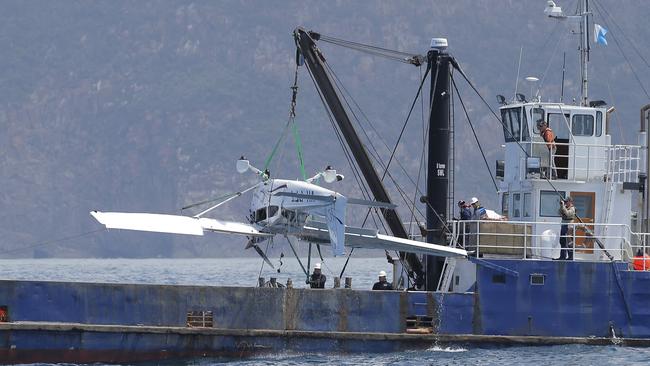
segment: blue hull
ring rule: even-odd
[[[622,341],[637,345],[650,344],[650,285],[650,272],[629,271],[624,263],[611,263],[503,260],[476,260],[476,284],[473,292],[460,293],[404,292],[380,292],[338,289],[323,290],[80,283],[17,281],[0,281],[0,306],[7,306],[10,323],[0,323],[0,359],[6,363],[27,362],[121,362],[183,357],[218,356],[243,356],[254,353],[284,350],[334,352],[373,352],[425,347],[437,341],[545,343],[590,343],[609,342],[614,335]],[[210,323],[203,327],[188,327],[188,312],[210,312]],[[531,275],[537,279],[543,278],[543,283],[531,283]],[[424,330],[431,334],[412,334]]]

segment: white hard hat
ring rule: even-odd
[[[382,270],[382,271],[379,272],[379,277],[386,277],[386,272]]]
[[[470,203],[471,201],[471,204],[477,203],[479,201],[477,197],[472,197]]]
[[[314,269],[321,269],[321,263],[316,263],[314,267]]]

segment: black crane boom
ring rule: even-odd
[[[304,58],[305,63],[309,69],[349,147],[351,152],[376,200],[380,202],[392,203],[379,175],[373,166],[368,154],[352,124],[348,115],[336,91],[332,81],[325,67],[325,60],[321,52],[316,45],[315,41],[320,37],[317,33],[305,31],[301,28],[295,28],[294,37],[299,54]],[[382,208],[381,212],[393,235],[397,237],[408,238],[407,232],[397,212],[392,209]],[[416,254],[400,252],[400,258],[406,261],[416,276],[416,286],[423,286],[424,274],[421,263]]]

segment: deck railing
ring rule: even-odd
[[[554,259],[561,248],[559,242],[562,223],[555,222],[496,221],[488,220],[451,221],[448,226],[451,230],[450,237],[450,245],[463,248],[469,251],[472,255],[504,257],[523,259]],[[616,260],[631,262],[635,248],[630,243],[629,237],[640,234],[631,233],[629,226],[620,224],[574,223],[569,223],[566,238],[569,245],[567,249],[571,251],[575,260],[608,261],[610,255]],[[644,235],[643,242],[643,251],[646,242],[650,244],[649,239]]]
[[[602,145],[567,143],[555,143],[556,149],[555,153],[551,154],[548,149],[545,142],[524,142],[530,157],[539,157],[539,173],[535,172],[537,167],[531,167],[527,162],[521,165],[527,176],[538,174],[542,177],[553,179],[584,180],[605,180],[616,183],[627,182],[636,182],[640,171],[641,157],[641,147],[637,145]],[[555,163],[553,168],[551,161]]]
[[[630,248],[632,253],[632,259],[633,265],[636,270],[650,270],[650,233],[641,233],[631,232],[631,244]]]

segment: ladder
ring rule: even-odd
[[[448,257],[445,260],[442,270],[442,274],[439,281],[437,289],[438,292],[449,292],[450,287],[453,277],[457,261],[456,258]]]
[[[609,178],[606,184],[605,193],[605,204],[604,211],[602,216],[604,225],[602,230],[600,236],[606,238],[608,232],[609,224],[612,218],[612,203],[615,190],[618,184],[613,179],[612,175],[610,173],[607,178]]]

